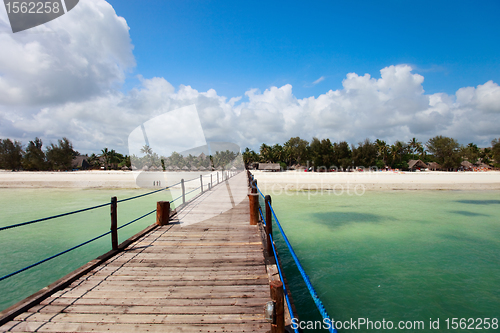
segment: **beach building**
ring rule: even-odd
[[[265,171],[278,172],[281,170],[280,165],[281,164],[275,163],[259,163],[258,168],[258,170]]]
[[[417,160],[411,160],[408,162],[409,170],[412,171],[424,169],[424,170],[428,168],[428,165],[419,159]]]
[[[464,171],[472,171],[474,168],[474,164],[470,163],[472,162],[466,161],[462,161],[461,163],[461,167],[462,167]]]
[[[429,165],[428,166],[429,170],[436,171],[441,170],[441,166],[437,163],[435,162],[431,162],[427,164]]]
[[[72,161],[72,168],[75,169],[86,170],[90,168],[90,163],[88,163],[88,157],[85,155],[78,155],[80,156],[76,156]]]

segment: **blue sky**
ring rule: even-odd
[[[98,152],[104,147],[128,153],[128,136],[140,125],[167,112],[192,106],[196,108],[207,141],[223,141],[257,149],[261,143],[283,143],[296,136],[309,140],[315,137],[356,144],[366,139],[381,139],[392,145],[396,140],[409,141],[414,137],[423,142],[436,135],[452,136],[462,144],[473,142],[482,147],[489,146],[492,139],[500,137],[500,19],[500,1],[359,1],[277,2],[251,1],[82,0],[69,13],[40,26],[13,35],[4,6],[0,8],[0,138],[12,138],[25,143],[39,136],[46,145],[65,136],[83,153]]]
[[[162,76],[174,85],[185,84],[203,92],[213,87],[220,95],[229,97],[241,95],[250,88],[266,89],[272,86],[292,85],[295,97],[302,98],[341,88],[341,84],[347,73],[352,72],[380,77],[380,69],[393,64],[410,64],[415,72],[425,76],[424,88],[427,93],[445,92],[453,95],[460,87],[482,84],[489,80],[500,82],[500,27],[499,23],[500,1],[319,1],[312,4],[296,1],[271,2],[267,1],[162,1],[110,0],[118,15],[127,19],[137,62],[136,72],[146,77]],[[323,76],[322,82],[312,84]]]

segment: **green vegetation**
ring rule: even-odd
[[[51,143],[44,151],[42,139],[37,138],[29,142],[25,150],[21,142],[8,139],[0,139],[0,169],[15,170],[40,171],[51,170],[69,170],[85,168],[94,169],[118,169],[124,167],[130,167],[130,158],[107,148],[103,149],[100,155],[93,154],[90,156],[81,156],[78,152],[74,150],[71,142],[66,138],[59,139],[57,144]],[[80,164],[84,160],[86,164]]]
[[[336,170],[347,170],[358,167],[382,169],[386,168],[407,170],[409,161],[419,159],[426,163],[437,162],[442,170],[460,170],[463,160],[475,164],[481,163],[500,168],[500,138],[492,140],[490,148],[478,148],[474,142],[462,147],[455,139],[443,136],[435,136],[424,144],[415,138],[408,142],[396,141],[392,146],[378,139],[373,142],[367,139],[357,145],[350,145],[345,141],[331,143],[329,139],[314,138],[309,142],[299,137],[293,137],[283,144],[268,145],[263,142],[258,153],[248,148],[242,154],[245,165],[258,162],[269,163],[279,163],[283,169],[299,166],[309,166],[319,171]],[[82,156],[74,150],[71,142],[66,138],[59,139],[57,144],[51,143],[45,150],[41,139],[36,138],[23,149],[22,143],[8,139],[0,139],[0,169],[37,171],[50,170],[99,169],[117,169],[128,168],[155,170],[199,170],[217,168],[228,169],[232,167],[243,168],[240,154],[229,150],[217,152],[212,156],[203,154],[183,156],[175,151],[168,157],[160,156],[147,145],[141,149],[142,156],[129,156],[121,154],[112,149],[103,148],[100,153]]]
[[[132,168],[136,169],[159,170],[204,170],[211,170],[212,168],[229,169],[233,166],[237,168],[243,168],[242,158],[237,158],[240,154],[228,150],[224,151],[217,151],[214,156],[202,153],[198,156],[194,156],[191,154],[184,156],[174,151],[169,157],[160,156],[152,150],[149,146],[145,145],[140,152],[145,155],[141,157],[133,155],[130,157]]]
[[[375,167],[379,169],[386,168],[405,170],[409,168],[409,161],[419,159],[426,163],[437,162],[442,170],[460,170],[462,161],[468,161],[473,164],[482,163],[489,165],[494,161],[496,167],[500,167],[500,139],[492,140],[492,147],[480,149],[474,143],[470,143],[466,146],[461,146],[455,139],[442,136],[437,136],[430,139],[424,144],[413,137],[409,142],[396,141],[393,145],[389,145],[384,141],[378,139],[373,142],[368,139],[355,145],[350,145],[344,141],[332,143],[329,139],[323,139],[313,138],[310,143],[298,137],[291,138],[282,146],[278,144],[272,145],[262,144],[258,153],[246,147],[243,156],[246,165],[257,162],[266,163],[279,163],[286,167],[299,166],[309,166],[318,171],[335,170],[346,170],[358,167],[371,168]]]

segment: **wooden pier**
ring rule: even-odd
[[[236,332],[269,332],[272,325],[264,318],[264,305],[270,301],[270,280],[274,279],[267,268],[259,225],[250,225],[250,217],[246,173],[242,172],[199,196],[184,206],[167,225],[157,227],[141,236],[131,244],[69,284],[20,314],[0,327],[0,331],[25,332]]]

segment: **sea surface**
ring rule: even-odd
[[[110,231],[110,205],[71,215],[0,231],[0,277],[4,276]],[[151,189],[53,189],[39,188],[35,189],[13,188],[0,188],[0,227],[24,222],[69,212],[110,202],[112,196],[116,196],[120,200],[151,192]],[[93,259],[111,250],[111,236],[107,235],[99,239],[44,263],[6,279],[0,282],[0,311],[27,297]],[[174,189],[152,194],[128,201],[118,203],[118,227],[119,227],[156,209],[156,201],[170,201],[180,196],[180,190]],[[152,214],[118,230],[119,242],[122,242],[155,222],[156,214]],[[186,200],[196,195],[199,190],[186,195]]]
[[[292,246],[330,316],[336,321],[358,322],[359,317],[372,322],[373,328],[358,324],[355,329],[339,329],[338,332],[387,332],[391,329],[374,329],[385,321],[392,321],[395,329],[403,320],[403,332],[455,332],[500,331],[493,323],[500,318],[500,191],[400,191],[366,192],[362,195],[337,195],[327,191],[318,193],[296,192],[291,195],[272,195],[272,203],[278,218]],[[277,226],[273,230],[282,262],[300,320],[310,327],[322,328],[316,321],[322,320],[283,241],[277,234]],[[306,329],[305,332],[327,332],[323,329]],[[453,318],[457,318],[458,329],[454,329]],[[486,321],[492,325],[488,331]],[[460,318],[465,320],[460,328]]]
[[[272,196],[273,207],[293,247],[331,317],[336,321],[356,321],[361,318],[375,322],[390,321],[394,324],[421,321],[425,324],[423,329],[398,329],[404,332],[474,332],[478,329],[458,329],[447,328],[446,319],[459,318],[473,318],[475,328],[481,319],[500,317],[500,191],[396,191],[366,192],[361,196],[326,192],[300,192]],[[93,210],[0,232],[0,277],[81,243],[108,231],[110,226],[110,212],[108,206]],[[0,227],[109,202],[112,196],[118,196],[118,200],[149,192],[148,190],[0,189]],[[110,235],[0,282],[0,310],[12,305],[109,250],[111,246]],[[286,247],[274,226],[275,238],[299,317],[304,323],[322,320]],[[165,191],[118,204],[119,226],[154,209],[157,201],[175,199],[179,193],[169,193]],[[155,222],[155,213],[119,231],[120,242]],[[359,326],[352,330],[339,329],[339,332],[388,332]],[[435,323],[439,318],[439,329],[430,329],[430,320]],[[320,329],[306,329],[305,332],[326,332]]]

